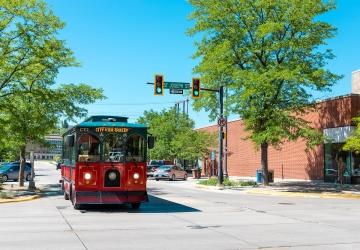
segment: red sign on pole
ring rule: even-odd
[[[224,127],[225,126],[227,121],[226,120],[224,117],[220,117],[222,118],[219,118],[217,124],[219,125],[217,126]]]

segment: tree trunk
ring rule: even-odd
[[[261,162],[263,182],[265,186],[267,186],[269,185],[268,174],[268,144],[266,143],[262,143],[261,146]]]
[[[24,173],[26,158],[26,147],[24,146],[23,145],[20,149],[20,161],[19,178],[19,186],[22,187],[24,186]]]

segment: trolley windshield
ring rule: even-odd
[[[78,136],[77,143],[77,158],[78,162],[145,162],[145,140],[143,136],[135,133],[130,135],[126,133],[91,133],[82,133]]]

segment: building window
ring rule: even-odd
[[[342,150],[344,143],[328,143],[324,145],[325,152],[324,157],[325,155],[324,164],[325,165],[324,172],[324,180],[327,182],[334,182],[338,180],[339,166],[339,162],[342,161],[345,163],[345,170],[344,172],[345,182],[350,183],[351,181],[350,177],[351,177],[353,171],[352,170],[351,162],[352,162],[351,152],[347,152]]]

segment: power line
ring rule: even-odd
[[[162,102],[146,103],[103,103],[95,104],[91,104],[89,105],[102,106],[131,106],[154,105],[172,104],[176,102],[173,101],[171,102]]]

